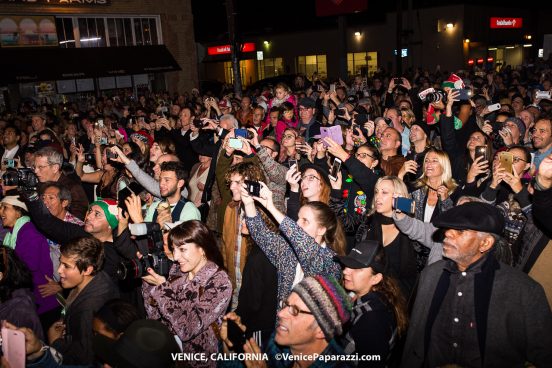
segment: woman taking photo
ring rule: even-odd
[[[457,198],[455,197],[457,185],[455,181],[452,177],[452,171],[448,155],[443,151],[432,148],[426,153],[423,163],[422,175],[414,184],[414,189],[411,194],[416,204],[415,217],[425,222],[429,222],[441,213],[453,207]],[[416,174],[417,166],[416,162],[412,160],[405,163],[397,176],[402,180],[406,173]]]
[[[246,215],[245,219],[248,230],[255,243],[261,248],[278,272],[278,300],[285,300],[294,285],[300,282],[304,277],[322,274],[339,279],[341,271],[339,265],[332,260],[335,255],[345,255],[346,240],[340,223],[333,212],[326,204],[319,202],[310,202],[301,207],[299,211],[299,218],[296,222],[279,211],[273,204],[272,193],[264,183],[260,183],[261,187],[259,198],[251,196],[245,188],[242,189],[241,196]],[[278,223],[282,235],[276,234],[270,231],[255,207],[254,199],[259,201]]]
[[[185,222],[171,230],[169,234],[169,247],[172,252],[175,263],[171,268],[168,278],[159,275],[149,268],[148,275],[143,277],[142,293],[148,319],[158,320],[165,324],[173,334],[177,335],[182,342],[182,349],[184,353],[204,353],[208,355],[218,352],[218,341],[215,332],[221,325],[223,316],[230,302],[232,293],[232,286],[229,278],[223,267],[223,260],[212,232],[200,221],[194,220]],[[195,362],[194,367],[216,367],[216,360],[209,360],[204,362]]]
[[[377,354],[382,359],[378,362],[359,362],[358,367],[386,367],[391,352],[397,341],[406,331],[408,322],[405,301],[401,294],[398,284],[387,272],[387,263],[384,249],[380,242],[372,240],[361,241],[347,256],[338,257],[339,261],[343,267],[343,283],[346,290],[354,293],[354,303],[350,327],[342,337],[341,342],[346,354]]]
[[[286,179],[290,185],[289,199],[287,205],[287,215],[293,220],[297,220],[298,216],[299,208],[306,203],[318,201],[324,203],[329,203],[331,188],[330,180],[328,176],[329,174],[326,168],[318,165],[309,163],[301,165],[300,170],[297,170],[297,165],[293,165],[286,174]]]
[[[343,200],[340,207],[334,208],[347,230],[358,227],[356,235],[356,244],[364,240],[376,240],[383,244],[391,275],[396,278],[405,298],[409,297],[417,277],[416,260],[416,255],[413,242],[405,235],[401,233],[394,223],[392,216],[394,197],[411,198],[405,185],[399,178],[392,176],[386,176],[381,178],[376,182],[371,210],[366,216],[342,211],[345,202]]]

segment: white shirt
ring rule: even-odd
[[[19,148],[19,145],[17,145],[10,149],[11,150],[6,149],[3,154],[2,156],[2,160],[9,159],[13,159]]]
[[[431,222],[431,218],[434,212],[435,208],[435,206],[430,206],[430,205],[426,203],[424,214],[424,219],[423,221],[427,223],[430,222]]]
[[[298,262],[296,266],[295,278],[294,279],[292,286],[292,288],[297,284],[301,282],[304,278],[304,272],[299,262]],[[320,247],[326,248],[326,244],[325,242],[319,245],[322,246]]]

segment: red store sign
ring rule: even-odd
[[[522,18],[513,18],[495,17],[491,17],[490,20],[490,28],[494,29],[501,28],[522,28]]]
[[[222,46],[218,46],[208,47],[208,55],[219,55],[230,54],[231,50],[230,45],[220,45]],[[255,43],[245,43],[241,45],[241,52],[253,52],[256,50]]]

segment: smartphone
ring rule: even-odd
[[[97,121],[97,125],[99,128],[103,128],[104,127],[104,123],[103,119],[98,119]]]
[[[99,143],[100,141],[100,145],[107,145],[108,143],[108,139],[104,137],[101,137]]]
[[[330,84],[329,89],[330,92],[335,92],[336,90],[336,85],[337,84],[334,83]]]
[[[345,116],[347,112],[347,108],[339,108],[337,113],[336,115],[340,117],[344,117]]]
[[[403,84],[403,79],[401,78],[394,78],[394,84],[397,85]]]
[[[413,215],[415,212],[415,201],[412,199],[407,198],[403,197],[398,197],[393,199],[393,208],[407,214]]]
[[[71,139],[71,144],[76,146],[76,139],[77,138],[73,137]]]
[[[114,152],[113,152],[109,149],[106,150],[106,155],[107,159],[116,159],[118,156],[118,154]]]
[[[260,192],[261,186],[259,182],[250,180],[244,180],[245,185],[246,183],[248,193],[253,196],[259,197],[260,196]]]
[[[124,216],[128,213],[128,209],[125,200],[132,195],[132,191],[127,187],[123,188],[124,189],[119,190],[117,195],[118,207],[122,209],[123,215]]]
[[[297,165],[298,163],[299,162],[295,159],[289,159],[287,163],[287,165],[290,169],[293,165]]]
[[[469,100],[471,93],[472,92],[468,89],[453,89],[453,91],[458,91],[459,93],[458,98],[460,101],[464,101]]]
[[[228,142],[229,147],[235,149],[240,149],[243,147],[243,143],[240,139],[236,138],[230,138]]]
[[[7,168],[15,168],[15,160],[13,159],[6,159],[3,161],[4,165],[6,165]]]
[[[24,368],[26,363],[25,338],[23,332],[6,328],[1,328],[2,346],[2,352],[7,361],[10,365],[10,367],[17,368]]]
[[[549,91],[542,91],[538,90],[540,91],[536,91],[535,98],[538,99],[550,99],[551,97],[551,92]]]
[[[95,161],[95,154],[93,153],[85,153],[85,161],[89,163],[94,163]]]
[[[499,103],[495,103],[497,104],[494,104],[487,106],[488,111],[491,112],[497,111],[501,109],[501,104]]]
[[[475,150],[474,160],[478,158],[479,157],[483,157],[483,160],[481,161],[488,161],[487,154],[487,147],[485,146],[477,146],[476,145]]]
[[[245,129],[235,129],[234,132],[235,137],[242,137],[246,139],[252,139],[252,133]]]
[[[329,177],[332,181],[336,181],[338,177],[338,174],[340,170],[342,162],[340,159],[336,158],[335,158],[333,162],[332,167],[330,171]]]
[[[513,162],[513,154],[509,152],[501,152],[499,157],[500,163],[500,165],[504,168],[507,173],[512,174],[513,172],[513,166],[512,168]]]
[[[232,320],[228,319],[227,322],[227,337],[231,342],[233,346],[232,350],[236,353],[240,354],[244,352],[243,347],[246,342],[246,335],[236,323]]]
[[[535,154],[536,153],[532,152],[530,153],[531,159],[530,167],[533,168],[535,158]]]

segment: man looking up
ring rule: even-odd
[[[535,153],[534,165],[536,170],[538,171],[539,166],[543,159],[552,153],[552,120],[548,118],[541,118],[535,123],[533,137],[532,136],[533,145],[535,149],[534,153]]]
[[[552,367],[552,314],[541,285],[533,280],[526,274],[496,260],[494,251],[504,230],[505,220],[500,211],[489,203],[469,202],[443,213],[433,222],[435,226],[444,230],[443,255],[448,259],[436,262],[426,267],[421,274],[402,360],[402,367],[442,367],[446,366],[479,367],[522,367],[528,364],[539,367]]]
[[[166,223],[175,223],[180,221],[197,220],[201,220],[201,215],[193,203],[182,196],[181,192],[186,182],[187,176],[181,164],[176,162],[163,162],[160,167],[159,184],[160,194],[163,199],[164,205],[160,208],[161,201],[156,201],[149,207],[144,220],[148,222],[157,221],[162,227]],[[170,207],[168,208],[164,207],[167,202]]]
[[[313,117],[316,111],[315,106],[315,102],[310,98],[306,97],[299,100],[298,106],[300,121],[300,127],[299,125],[300,134],[304,137],[306,142],[307,142],[313,137],[320,134],[320,130],[321,124]]]
[[[81,220],[84,219],[88,206],[88,200],[83,188],[81,182],[74,178],[64,174],[61,169],[63,162],[63,155],[51,147],[44,147],[35,153],[33,169],[38,179],[41,183],[48,182],[55,182],[64,187],[69,189],[71,193],[72,202],[70,207],[70,211]]]
[[[398,153],[401,146],[401,135],[397,130],[391,127],[388,127],[383,131],[380,144],[381,160],[380,165],[386,176],[397,176],[402,166],[406,160],[405,157]]]
[[[406,125],[402,123],[402,116],[400,110],[397,108],[393,107],[389,108],[385,111],[384,117],[389,119],[393,122],[393,127],[400,133],[401,137],[402,146],[401,150],[401,154],[405,157],[410,149],[410,139],[409,141],[410,129]]]
[[[315,276],[305,278],[295,286],[287,299],[281,302],[279,311],[277,315],[278,321],[275,335],[269,340],[265,352],[268,356],[269,362],[246,362],[246,366],[263,367],[334,367],[343,366],[336,360],[323,360],[326,355],[335,356],[344,355],[342,348],[336,343],[335,338],[343,333],[344,325],[349,321],[351,313],[351,300],[339,283],[332,278],[321,276]],[[250,338],[244,346],[244,352],[259,354],[260,350],[254,339]],[[240,326],[238,315],[231,313],[224,318],[237,321]],[[225,328],[228,322],[223,322],[222,335],[225,336]],[[288,355],[293,355],[295,359],[285,359]]]

